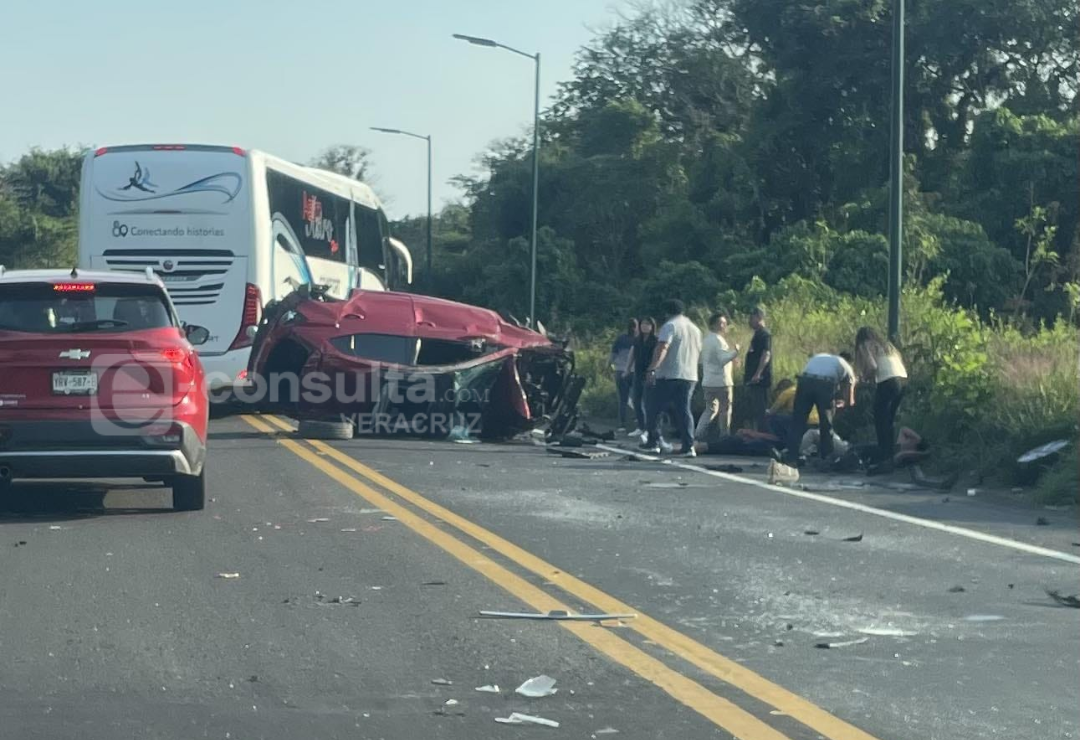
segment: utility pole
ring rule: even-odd
[[[889,202],[889,269],[888,292],[888,335],[894,343],[898,342],[900,327],[900,300],[902,276],[903,190],[904,108],[903,104],[904,82],[904,28],[905,0],[893,0],[892,67],[890,141],[889,157],[890,167]]]

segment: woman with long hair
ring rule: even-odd
[[[629,363],[633,376],[631,398],[637,421],[637,428],[628,435],[631,437],[640,437],[645,434],[646,426],[646,399],[648,388],[647,370],[652,359],[657,342],[657,328],[656,321],[650,317],[644,317],[638,321],[638,334],[634,341]]]
[[[861,327],[856,333],[856,367],[859,377],[875,381],[875,393],[873,405],[873,413],[878,447],[876,460],[880,463],[888,463],[893,458],[895,420],[906,389],[908,374],[900,353],[890,342],[880,337],[876,331],[869,327]]]

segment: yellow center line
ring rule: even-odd
[[[321,452],[385,489],[488,546],[511,561],[553,583],[563,590],[607,613],[634,612],[640,616],[630,622],[630,627],[649,639],[704,671],[786,714],[831,740],[876,740],[872,735],[838,718],[804,698],[776,684],[691,638],[644,614],[639,610],[568,574],[508,541],[426,498],[323,442],[311,440],[310,444]],[[293,426],[281,419],[269,415],[264,417],[284,431],[295,431]]]
[[[606,656],[657,686],[674,698],[741,740],[791,740],[729,700],[717,695],[604,628],[578,622],[557,623]],[[375,490],[292,439],[278,438],[277,442],[374,506],[396,517],[399,522],[442,549],[531,607],[541,612],[569,609],[557,599],[387,496]],[[277,431],[256,417],[244,416],[246,422],[260,432],[272,434]],[[292,429],[276,418],[267,416],[278,427]]]

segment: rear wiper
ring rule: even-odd
[[[91,331],[96,329],[113,328],[117,328],[127,326],[128,322],[120,320],[110,319],[99,319],[99,320],[79,322],[67,325],[63,325],[57,328],[58,331],[72,333],[83,331]]]

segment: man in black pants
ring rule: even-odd
[[[745,360],[744,381],[750,408],[750,423],[756,431],[767,432],[766,415],[769,393],[772,383],[772,368],[771,335],[766,326],[766,315],[763,307],[759,306],[754,308],[749,317],[749,326],[755,331]]]
[[[787,459],[792,464],[797,463],[802,440],[807,428],[807,422],[811,409],[816,407],[818,412],[820,437],[818,448],[821,459],[829,459],[833,453],[832,422],[838,399],[848,406],[854,406],[855,373],[851,365],[851,356],[844,352],[839,355],[819,354],[811,358],[798,376],[791,431],[787,451]]]

